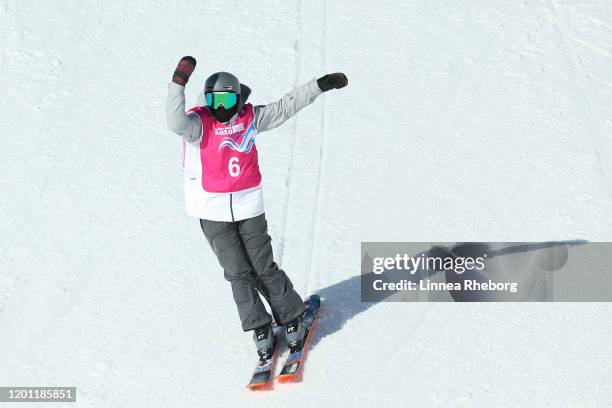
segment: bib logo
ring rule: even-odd
[[[244,125],[241,123],[232,127],[228,127],[224,129],[215,129],[216,136],[218,130],[225,130],[229,133],[219,133],[222,134],[230,134],[234,136],[227,136],[223,138],[219,145],[218,151],[221,151],[221,149],[226,148],[243,153],[250,153],[250,152],[255,144],[255,140],[256,132],[253,123],[249,126],[244,134],[241,142],[239,144],[237,141],[241,135],[234,135],[234,133],[238,133],[244,129]],[[239,129],[234,132],[234,128]]]
[[[244,129],[244,123],[241,123],[231,126],[215,127],[215,136],[233,135],[237,133],[242,132]]]

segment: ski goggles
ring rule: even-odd
[[[207,105],[215,109],[219,108],[219,106],[223,106],[225,109],[229,109],[235,106],[237,102],[238,97],[236,93],[230,92],[209,92],[205,94]]]

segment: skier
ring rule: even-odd
[[[181,59],[169,84],[166,106],[166,116],[168,128],[182,137],[182,157],[186,210],[189,215],[199,218],[202,231],[224,271],[224,278],[230,282],[243,331],[254,331],[253,337],[259,356],[265,358],[274,352],[274,336],[272,330],[272,318],[266,311],[259,294],[263,295],[269,304],[276,324],[285,326],[287,343],[289,348],[302,348],[305,330],[301,319],[306,307],[286,274],[274,262],[271,243],[264,211],[262,189],[255,138],[256,134],[276,128],[312,102],[324,91],[345,87],[349,81],[343,73],[329,74],[300,86],[273,103],[255,106],[247,102],[251,89],[228,72],[217,72],[208,77],[196,107],[185,112],[185,87],[196,65],[196,60],[188,55]]]

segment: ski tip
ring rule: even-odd
[[[319,306],[321,303],[321,299],[320,295],[316,294],[312,294],[314,295],[310,295],[307,301],[308,303]]]
[[[270,383],[268,382],[264,383],[252,383],[247,385],[247,389],[248,388],[252,390],[262,390],[266,389],[270,387]]]
[[[281,383],[286,383],[295,382],[297,379],[297,375],[293,374],[282,374],[277,376],[277,381]]]

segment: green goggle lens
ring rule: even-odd
[[[205,94],[207,105],[215,109],[219,108],[219,106],[223,106],[225,109],[229,109],[236,105],[237,101],[237,94],[230,92],[210,92]]]

